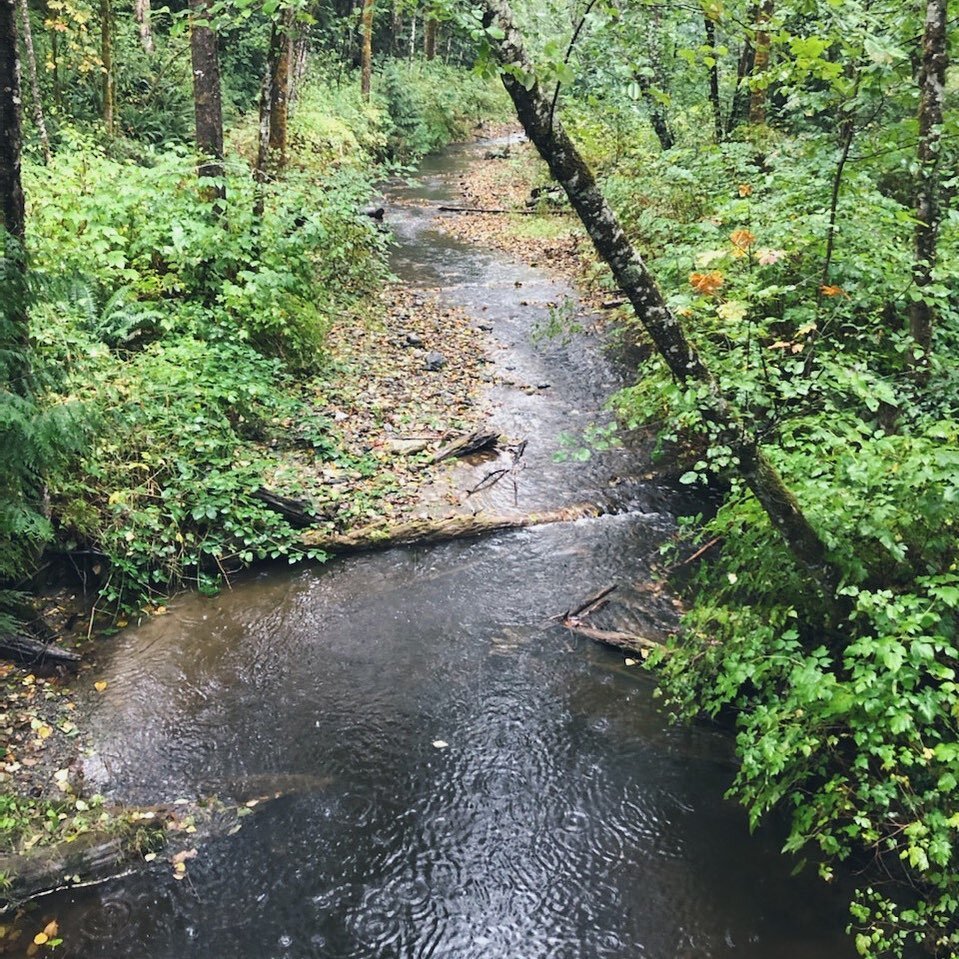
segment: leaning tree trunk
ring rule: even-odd
[[[720,97],[720,90],[718,60],[718,53],[716,45],[716,32],[714,20],[704,10],[704,22],[706,42],[712,62],[708,69],[709,91],[709,99],[713,114],[716,143],[722,142],[724,138],[724,127]]]
[[[919,168],[916,202],[915,254],[913,276],[917,289],[917,295],[910,307],[910,331],[915,344],[914,368],[920,381],[928,374],[935,311],[927,298],[927,289],[932,283],[937,254],[937,243],[941,217],[939,198],[940,185],[939,160],[945,84],[948,56],[946,23],[947,17],[947,0],[927,0],[920,75],[919,138],[918,152]]]
[[[426,60],[431,61],[435,59],[436,53],[438,26],[438,22],[433,16],[428,16],[425,23],[424,46],[424,53]]]
[[[101,77],[101,103],[102,119],[107,135],[111,137],[115,134],[115,94],[113,56],[113,17],[112,0],[100,0]]]
[[[138,26],[140,41],[144,51],[149,55],[154,54],[154,43],[151,22],[151,0],[134,0],[134,13]]]
[[[294,11],[292,7],[288,7],[283,13],[280,23],[271,35],[269,61],[272,74],[270,86],[270,101],[269,148],[275,168],[282,168],[286,163],[287,137],[290,77],[292,62],[292,54]]]
[[[754,79],[761,76],[769,68],[771,41],[769,30],[769,21],[771,20],[774,7],[773,0],[765,0],[758,8],[755,22],[754,53],[752,68],[752,75]],[[766,92],[765,87],[757,85],[752,88],[750,99],[749,116],[750,122],[757,125],[766,123]]]
[[[21,161],[22,139],[20,68],[17,45],[16,8],[15,0],[0,0],[0,227],[9,237],[0,236],[0,271],[9,284],[7,294],[0,303],[0,353],[7,361],[0,368],[6,375],[7,383],[0,383],[21,395],[28,395],[30,380],[29,330],[25,301],[25,205],[21,179]]]
[[[26,57],[31,87],[31,95],[34,121],[41,144],[45,163],[49,165],[51,158],[51,149],[46,127],[38,77],[36,57],[27,0],[20,0],[20,11]]]
[[[361,21],[362,35],[361,62],[361,94],[364,99],[369,99],[371,92],[372,58],[372,42],[374,7],[375,0],[364,0],[363,4]]]
[[[503,40],[494,41],[495,54],[505,70],[501,76],[525,131],[564,190],[602,258],[608,263],[618,284],[673,375],[681,382],[701,384],[704,397],[700,413],[712,426],[718,442],[729,446],[738,462],[738,471],[785,542],[797,563],[810,576],[831,615],[836,613],[835,593],[841,578],[823,541],[800,508],[798,502],[752,436],[746,430],[737,410],[727,401],[713,376],[690,344],[677,317],[668,308],[650,272],[632,246],[589,169],[558,119],[553,117],[550,100],[536,81],[528,87],[513,75],[536,76],[507,0],[480,0],[488,33],[501,33]]]
[[[189,0],[191,57],[194,97],[196,148],[201,157],[197,172],[201,178],[214,178],[222,181],[223,169],[224,145],[220,77],[218,56],[217,37],[209,22],[211,0]],[[221,183],[210,191],[212,197],[221,199],[225,198],[225,188]]]

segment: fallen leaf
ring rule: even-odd
[[[44,945],[50,938],[45,932],[41,932],[36,934],[33,940],[34,944],[38,945]]]
[[[102,680],[94,682],[94,687],[97,692],[102,692],[106,689],[108,685],[107,681]]]
[[[449,744],[445,741],[438,739],[432,742],[433,747],[439,749],[443,749],[447,748]]]
[[[625,658],[624,661],[625,666],[630,667],[636,665],[638,661],[634,659],[630,658]]]
[[[55,937],[58,932],[58,922],[55,920],[51,920],[45,927],[43,931],[44,934],[51,938]]]

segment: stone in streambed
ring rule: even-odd
[[[440,371],[446,364],[446,359],[442,353],[435,351],[431,351],[426,356],[424,366],[427,371]]]

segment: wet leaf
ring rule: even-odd
[[[102,692],[108,687],[108,682],[104,680],[94,682],[94,687],[97,692]]]
[[[432,742],[433,747],[437,749],[443,749],[447,748],[449,744],[445,740],[437,739]]]

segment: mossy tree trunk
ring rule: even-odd
[[[33,117],[42,149],[45,163],[49,164],[51,160],[51,148],[46,126],[39,82],[36,57],[28,4],[27,0],[20,0],[20,9],[24,46],[31,88],[31,96]]]
[[[933,282],[933,273],[937,256],[937,243],[941,220],[939,156],[948,55],[947,40],[947,0],[927,0],[921,65],[919,76],[920,95],[918,160],[919,170],[915,208],[916,222],[914,245],[915,254],[913,272],[917,294],[910,307],[910,331],[915,343],[914,367],[920,380],[927,376],[933,334],[934,310],[925,293]]]
[[[372,62],[372,41],[374,14],[374,6],[375,0],[363,0],[361,23],[362,40],[361,53],[361,94],[364,99],[369,99],[371,92]]]
[[[221,89],[217,39],[217,35],[210,22],[210,0],[189,0],[191,61],[193,79],[196,147],[201,157],[197,172],[201,178],[210,178],[222,181],[224,148]],[[218,199],[225,199],[225,188],[221,183],[210,191]]]

